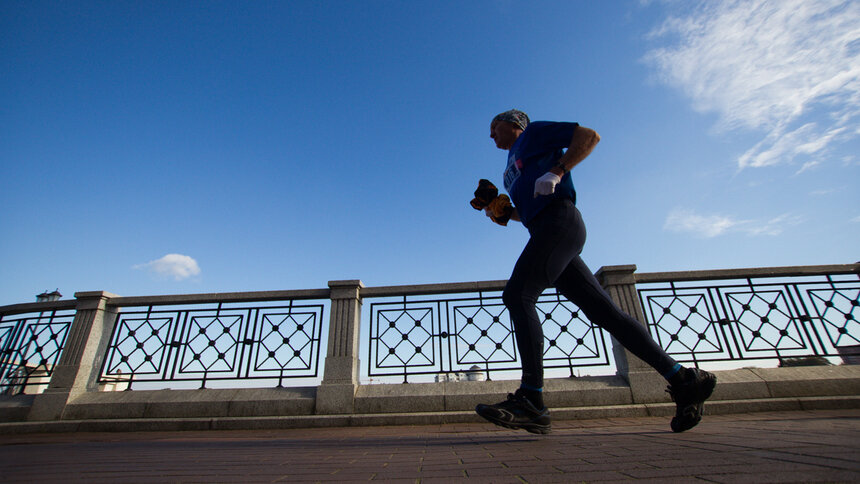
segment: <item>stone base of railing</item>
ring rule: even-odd
[[[1,397],[0,403],[0,433],[99,431],[149,431],[227,429],[271,429],[375,425],[411,425],[474,422],[481,421],[472,410],[477,403],[496,402],[515,388],[516,381],[362,385],[356,389],[353,414],[323,414],[318,412],[317,388],[172,390],[88,393],[69,401],[60,419],[48,421],[25,421],[30,408],[38,396]],[[860,365],[761,369],[755,368],[716,372],[719,383],[705,410],[709,415],[766,411],[860,408]],[[666,394],[655,391],[639,392],[620,376],[547,379],[545,399],[556,420],[619,417],[672,416],[675,406]]]

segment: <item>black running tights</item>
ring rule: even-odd
[[[537,388],[543,388],[543,359],[544,339],[542,326],[536,308],[538,297],[549,287],[553,286],[565,297],[578,306],[591,322],[605,329],[626,348],[663,375],[670,373],[676,363],[650,336],[645,326],[620,310],[604,290],[580,257],[587,233],[580,213],[571,200],[555,200],[530,222],[530,239],[517,262],[503,294],[503,299],[512,319],[523,369],[522,385]]]

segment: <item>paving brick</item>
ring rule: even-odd
[[[638,479],[632,482],[629,478],[621,480],[615,480],[603,481],[603,484],[630,484],[634,482],[637,484],[665,484],[669,483],[674,484],[703,484],[704,481],[695,477],[673,477],[669,478],[665,477],[658,477],[660,478]]]
[[[669,432],[665,418],[652,417],[558,422],[553,434],[541,437],[482,424],[301,429],[270,429],[251,431],[209,431],[0,435],[0,475],[4,482],[304,482],[472,482],[631,482],[703,482],[860,482],[860,410],[832,410],[709,416],[696,428],[680,435]]]
[[[840,458],[838,459],[798,454],[781,453],[775,458],[783,462],[784,465],[797,464],[808,464],[824,468],[828,468],[857,471],[860,471],[860,453],[855,454],[855,460],[847,460]],[[773,456],[773,453],[767,455]]]
[[[509,467],[503,467],[500,466],[496,467],[492,467],[476,468],[470,467],[465,471],[469,477],[481,477],[504,476],[514,476],[518,471],[517,469],[513,469]]]
[[[746,473],[738,473],[711,475],[704,474],[698,477],[713,482],[731,484],[764,484],[773,483],[796,482],[810,483],[823,482],[831,483],[834,482],[858,482],[860,479],[860,473],[847,471],[842,471],[822,473],[819,469],[814,471],[786,471],[750,474]]]
[[[566,483],[577,482],[597,482],[624,479],[625,475],[612,471],[594,471],[592,472],[562,473],[558,474],[533,474],[529,472],[524,472],[519,474],[522,479],[530,483],[541,483],[562,482]]]

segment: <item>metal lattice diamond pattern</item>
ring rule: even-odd
[[[653,322],[651,326],[652,332],[657,340],[668,353],[711,353],[723,351],[716,328],[714,314],[704,293],[695,293],[689,293],[650,297],[647,302],[647,308]]]
[[[60,357],[67,338],[73,315],[65,312],[60,313],[52,311],[46,314],[33,315],[29,317],[25,315],[10,319],[4,318],[0,323],[0,394],[38,393],[44,390]]]
[[[122,336],[115,344],[115,353],[119,357],[112,360],[115,364],[107,369],[109,374],[157,374],[161,372],[167,343],[174,320],[171,316],[167,318],[133,319],[124,319],[119,323],[120,327],[117,334]]]
[[[603,335],[599,328],[591,323],[577,307],[568,301],[554,301],[556,302],[541,303],[537,305],[538,314],[543,316],[543,328],[545,339],[544,359],[549,361],[553,360],[576,359],[593,359],[601,357],[601,347],[603,343]],[[606,355],[604,344],[602,353]]]
[[[803,276],[791,281],[774,280],[764,277],[739,281],[715,282],[710,285],[697,286],[692,283],[680,286],[674,282],[639,284],[638,291],[650,330],[661,346],[680,361],[716,361],[797,357],[802,356],[836,356],[839,347],[859,344],[857,339],[860,291],[855,276],[843,276],[839,279],[826,275],[822,276]]]
[[[797,318],[792,316],[783,291],[761,291],[753,293],[749,292],[727,293],[726,296],[733,320],[737,322],[738,331],[745,351],[772,351],[778,348],[782,350],[802,349],[806,347],[799,330],[796,325]]]
[[[24,343],[17,353],[19,360],[31,363],[35,363],[37,368],[41,367],[44,371],[48,371],[48,365],[54,365],[59,359],[69,325],[61,323],[39,323],[28,325],[24,330]]]
[[[455,353],[456,360],[459,365],[470,365],[475,364],[484,365],[489,362],[498,363],[510,363],[516,361],[516,349],[510,320],[503,304],[477,306],[454,306],[454,332],[456,336]]]
[[[370,316],[371,329],[368,376],[403,376],[425,374],[446,373],[474,370],[475,366],[486,372],[517,370],[518,355],[511,321],[499,295],[489,296],[481,295],[477,297],[453,297],[449,299],[384,302],[371,303]],[[576,306],[562,299],[556,294],[546,294],[538,302],[538,309],[546,318],[543,324],[545,336],[545,368],[566,368],[573,374],[573,366],[594,366],[610,364],[603,331],[590,323]]]
[[[190,323],[183,355],[180,362],[180,372],[210,372],[214,373],[234,371],[238,341],[238,335],[242,331],[243,315],[218,315],[216,316],[193,316]]]
[[[379,343],[377,354],[377,367],[382,368],[395,368],[407,366],[431,366],[435,364],[435,353],[432,342],[434,322],[432,307],[419,307],[417,308],[382,310],[378,314],[379,319],[377,339]]]
[[[284,378],[308,378],[317,376],[320,351],[323,305],[301,305],[258,307],[224,307],[220,304],[214,309],[202,308],[128,311],[120,313],[100,382],[128,382],[127,389],[135,382],[172,381],[199,381],[204,389],[208,380],[275,379],[281,387]]]
[[[308,370],[312,368],[311,351],[314,342],[313,329],[317,327],[316,313],[273,313],[264,315],[261,330],[260,344],[257,348],[255,370],[276,370],[280,369],[303,370]]]
[[[860,288],[847,287],[840,290],[828,289],[812,290],[806,291],[812,301],[819,319],[823,322],[824,328],[832,345],[836,347],[856,345],[860,343],[858,337],[860,328],[858,320],[860,316]]]

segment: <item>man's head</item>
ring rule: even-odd
[[[525,130],[529,123],[529,118],[524,112],[514,109],[499,114],[491,121],[491,138],[495,141],[497,148],[506,150],[510,149],[521,133]]]
[[[515,109],[514,109],[498,114],[491,123],[491,125],[497,123],[495,122],[504,121],[513,124],[521,130],[525,130],[530,121],[526,113]]]

